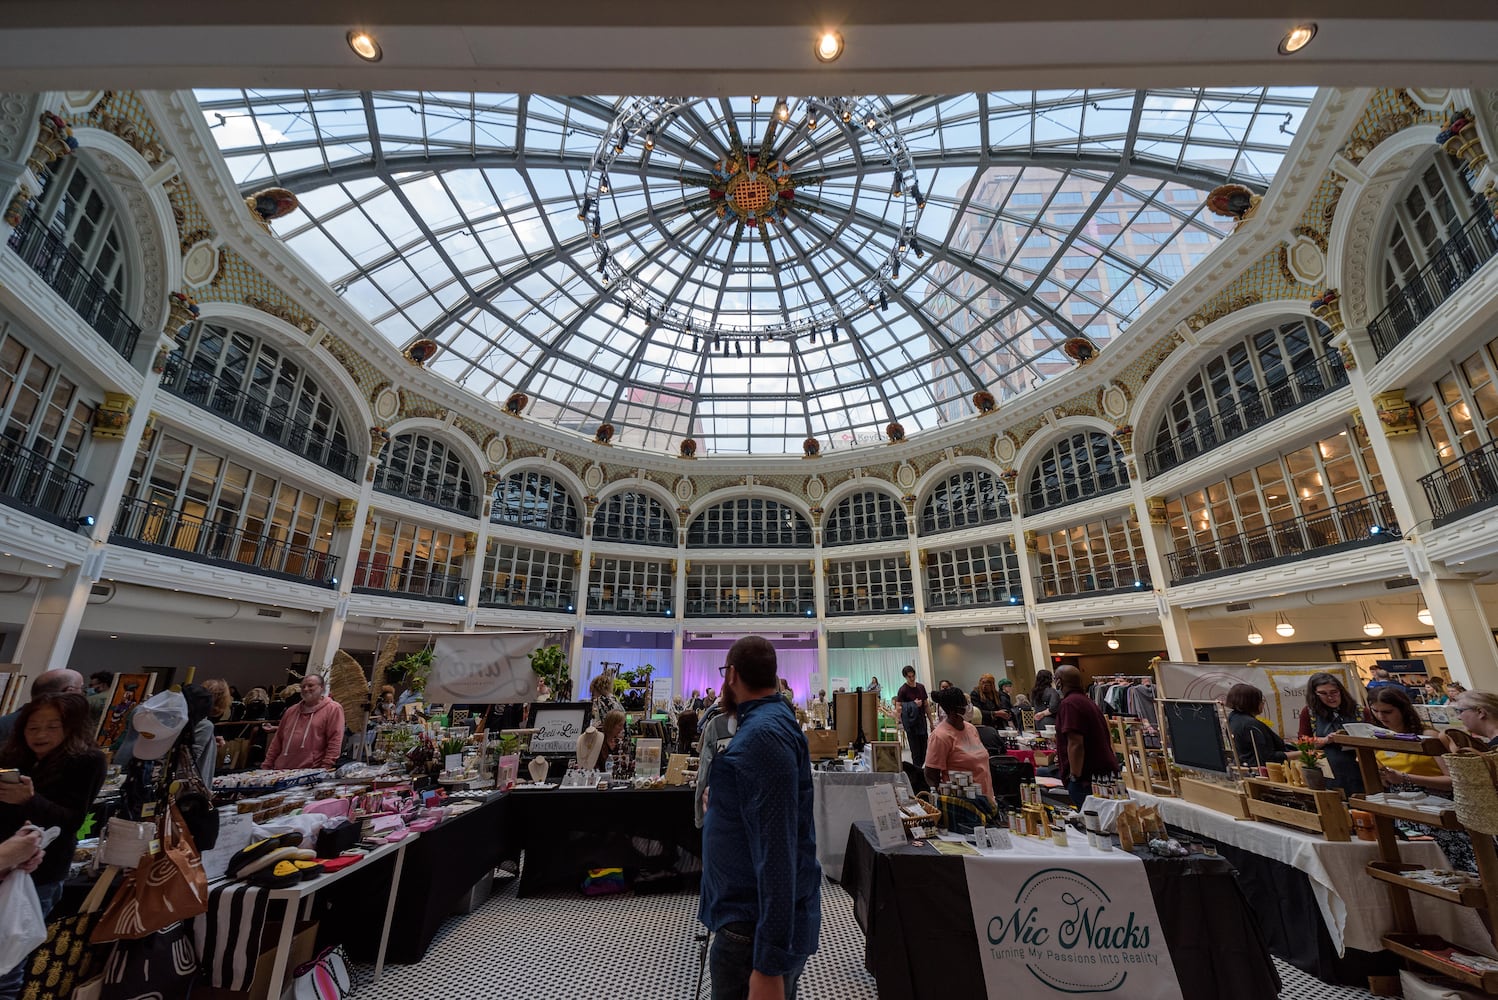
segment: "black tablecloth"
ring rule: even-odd
[[[562,789],[512,792],[505,824],[507,845],[511,857],[522,848],[526,854],[516,894],[525,895],[548,887],[578,888],[588,869],[609,867],[670,869],[676,865],[678,848],[701,857],[701,835],[694,822],[693,789],[686,786],[651,790],[623,789],[600,791],[592,789]],[[640,853],[636,839],[660,844],[662,851],[655,856]]]
[[[447,820],[420,835],[407,848],[387,950],[387,962],[410,964],[421,961],[442,923],[454,912],[457,904],[482,878],[489,877],[507,852],[504,838],[505,822],[510,803],[508,794],[496,793],[482,805]],[[337,892],[342,882],[329,888],[329,909],[342,928],[341,937],[352,957],[373,961],[385,912],[383,892],[370,894],[367,884],[346,892]]]
[[[850,831],[842,884],[854,899],[855,916],[866,937],[865,965],[876,977],[880,1000],[944,1000],[987,996],[962,857],[935,854],[929,848],[913,845],[884,850],[875,847],[871,822],[858,822]],[[1228,862],[1220,858],[1197,856],[1185,859],[1143,858],[1160,922],[1184,996],[1262,1000],[1279,995],[1280,982],[1267,949]]]

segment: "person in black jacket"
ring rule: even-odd
[[[1256,716],[1263,710],[1264,697],[1261,691],[1253,685],[1241,683],[1232,686],[1224,697],[1224,704],[1229,709],[1228,726],[1239,764],[1258,766],[1272,762],[1281,763],[1286,762],[1289,745],[1276,731]]]
[[[1004,687],[999,686],[992,673],[985,673],[980,676],[978,684],[970,693],[971,704],[981,712],[980,724],[997,729],[1008,726],[1012,717],[1012,702],[1007,691],[1008,681],[1006,677]]]

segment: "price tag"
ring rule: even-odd
[[[449,754],[445,756],[445,761],[444,768],[450,773],[462,771],[463,765],[463,753]]]
[[[869,786],[867,792],[876,834],[876,844],[880,849],[903,845],[907,839],[892,785],[882,783]]]
[[[1012,850],[1014,845],[1010,837],[1009,831],[1002,828],[988,828],[989,848],[997,850]]]

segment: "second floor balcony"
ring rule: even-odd
[[[564,589],[553,583],[549,584],[506,583],[502,582],[483,586],[479,592],[479,607],[539,610],[550,612],[570,613],[575,610],[575,595],[570,588]]]
[[[1385,309],[1368,324],[1368,335],[1380,361],[1419,327],[1422,322],[1463,285],[1488,261],[1498,253],[1498,221],[1483,203],[1477,214],[1433,251],[1427,264],[1393,295]]]
[[[446,486],[391,470],[385,472],[376,480],[375,487],[380,492],[409,499],[428,506],[476,518],[481,508],[481,496],[469,491]]]
[[[1150,590],[1151,586],[1147,567],[1129,562],[1041,574],[1035,578],[1037,601],[1043,602]]]
[[[422,600],[461,603],[467,576],[459,572],[392,564],[384,553],[366,553],[360,555],[353,581],[354,591],[391,595]]]
[[[28,212],[8,239],[8,246],[62,298],[116,352],[127,360],[132,357],[140,334],[140,326],[126,314],[117,294],[107,288],[71,247],[64,234],[47,226],[38,213]]]
[[[689,587],[686,593],[685,617],[692,618],[721,617],[755,617],[766,616],[789,617],[806,617],[815,615],[814,597],[810,588],[802,591],[781,590],[726,594],[715,590],[701,590]]]
[[[650,615],[669,614],[673,611],[672,594],[670,588],[640,586],[632,587],[593,586],[589,586],[587,611],[591,613],[629,615]]]
[[[111,536],[112,543],[158,551],[180,557],[322,586],[336,586],[338,558],[332,554],[267,533],[250,531],[145,500],[123,498]]]
[[[178,356],[172,356],[162,374],[161,387],[166,391],[350,480],[356,479],[361,463],[360,456],[325,434],[317,434],[297,420],[284,403],[274,403],[245,392],[210,373],[193,368]]]
[[[77,527],[85,497],[93,484],[64,467],[5,437],[0,437],[0,502],[69,528]]]
[[[1420,482],[1432,512],[1435,526],[1439,526],[1498,503],[1498,443],[1490,442],[1443,465],[1439,469],[1420,478]]]
[[[1276,520],[1265,526],[1169,553],[1167,557],[1173,584],[1243,571],[1256,566],[1302,560],[1349,548],[1399,539],[1400,535],[1387,492],[1380,492],[1367,497],[1351,501],[1317,512]]]

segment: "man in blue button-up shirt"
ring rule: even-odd
[[[812,788],[807,744],[789,704],[778,693],[775,649],[762,637],[750,636],[739,639],[727,654],[722,695],[735,706],[739,726],[733,742],[715,758],[710,773],[703,830],[703,873],[699,917],[714,934],[710,960],[714,1000],[794,1000],[797,982],[808,956],[816,951],[820,928],[820,869],[815,852]]]

